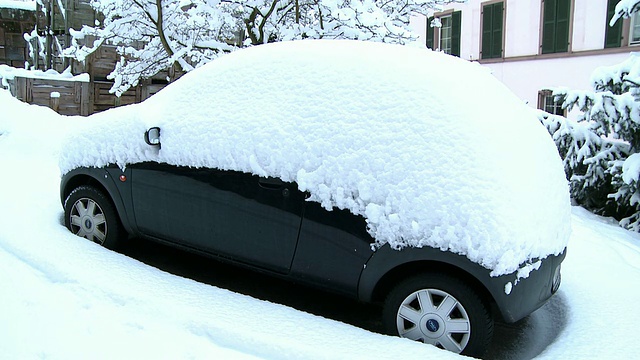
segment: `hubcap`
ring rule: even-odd
[[[106,238],[107,232],[107,223],[102,209],[95,201],[89,198],[81,198],[74,203],[72,207],[70,217],[71,231],[77,235],[100,244],[103,244]]]
[[[462,352],[468,343],[471,331],[471,325],[467,312],[458,300],[446,292],[436,289],[423,289],[415,292],[406,297],[398,311],[396,322],[399,335],[413,340],[431,344],[450,351],[458,353]]]

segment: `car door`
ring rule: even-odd
[[[270,178],[261,178],[255,175],[234,171],[224,171],[215,169],[180,167],[155,163],[131,165],[132,199],[137,228],[144,235],[169,241],[260,267],[283,273],[288,272],[295,252],[304,204],[304,196],[295,185]]]

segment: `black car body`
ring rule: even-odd
[[[61,181],[60,194],[66,213],[67,226],[77,233],[72,227],[73,190],[91,188],[104,195],[104,199],[94,198],[112,229],[121,227],[127,234],[162,242],[346,295],[367,302],[384,302],[403,281],[424,274],[434,274],[461,282],[475,293],[487,313],[499,316],[507,322],[514,322],[528,315],[546,302],[558,288],[560,281],[559,269],[565,253],[540,260],[540,266],[526,278],[518,279],[516,274],[492,277],[489,270],[460,255],[429,247],[394,250],[387,245],[374,251],[372,246],[373,240],[367,231],[365,219],[343,210],[326,211],[318,203],[306,201],[306,194],[298,190],[296,184],[240,172],[203,168],[193,168],[148,162],[127,166],[124,171],[114,165],[101,168],[79,168],[66,173]],[[472,355],[483,353],[491,333],[489,329],[489,337],[459,350]],[[91,239],[110,247],[125,236],[120,230],[117,239]],[[117,219],[108,219],[110,206],[115,210]],[[468,299],[458,299],[463,305]],[[442,344],[437,345],[456,351]]]

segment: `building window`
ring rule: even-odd
[[[629,44],[632,45],[636,45],[640,44],[640,13],[636,12],[631,18],[630,32],[629,37]]]
[[[615,7],[619,0],[608,0],[606,20],[605,41],[605,48],[613,48],[621,46],[622,38],[622,34],[623,20],[619,19],[613,26],[609,26],[609,22],[613,17],[615,13]]]
[[[538,108],[548,113],[562,116],[566,116],[566,109],[562,109],[562,103],[556,101],[551,90],[542,90],[538,92]]]
[[[543,0],[542,46],[542,54],[567,52],[569,48],[570,16],[571,8],[571,0]]]
[[[499,2],[482,6],[482,43],[481,58],[483,59],[502,58],[503,34],[503,22],[504,2]]]
[[[452,16],[445,16],[441,18],[440,37],[440,50],[448,54],[451,54],[452,38]]]
[[[432,49],[438,49],[448,54],[460,56],[461,22],[461,11],[455,11],[455,12],[435,17],[429,17],[427,20],[427,31],[426,46]],[[433,46],[437,43],[437,47]]]

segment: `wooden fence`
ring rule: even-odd
[[[10,83],[11,91],[15,97],[25,102],[50,107],[59,113],[65,115],[80,115],[85,116],[108,109],[113,107],[141,102],[167,85],[161,84],[142,84],[130,89],[119,98],[108,92],[113,83],[105,81],[84,82],[16,77]]]
[[[13,82],[13,87],[12,92],[16,98],[25,102],[38,105],[49,106],[61,114],[66,115],[89,115],[89,83],[87,82],[82,82],[16,77]],[[54,97],[55,93],[59,94],[59,98]],[[57,102],[57,109],[54,108]]]

